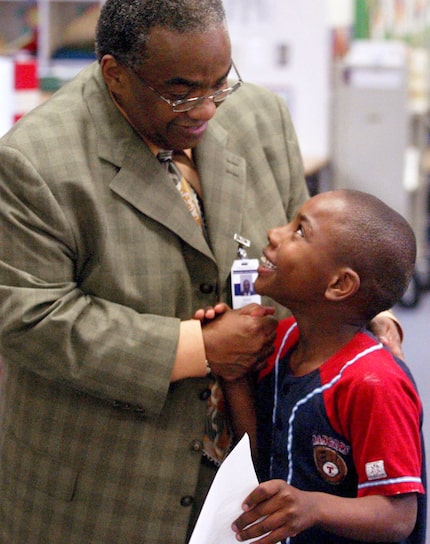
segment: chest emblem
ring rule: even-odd
[[[317,468],[323,479],[327,482],[334,484],[340,483],[346,476],[348,471],[347,466],[340,454],[333,449],[326,446],[316,446],[314,449],[314,460]]]

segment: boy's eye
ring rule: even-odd
[[[301,237],[304,237],[304,231],[301,225],[299,225],[296,230],[295,232]]]

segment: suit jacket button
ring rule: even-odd
[[[204,294],[210,294],[214,291],[214,287],[212,285],[203,283],[203,284],[200,285],[200,291]]]
[[[203,447],[202,442],[199,440],[196,439],[192,441],[191,446],[192,451],[197,452],[201,452]]]
[[[200,392],[199,396],[200,400],[202,400],[204,401],[208,399],[209,398],[211,394],[211,390],[208,388]]]
[[[188,495],[181,498],[180,501],[181,506],[186,507],[187,507],[191,506],[194,502],[194,497]]]

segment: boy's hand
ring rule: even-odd
[[[226,303],[219,303],[214,306],[211,306],[204,309],[199,309],[194,313],[193,319],[199,320],[203,323],[208,320],[211,320],[231,309]],[[245,306],[240,310],[243,315],[249,315],[257,317],[262,317],[268,315],[273,315],[275,311],[273,307],[267,306],[261,306],[254,303]]]
[[[292,537],[312,527],[319,527],[327,532],[343,537],[345,541],[388,542],[403,542],[411,533],[415,525],[417,516],[417,493],[408,493],[392,496],[374,495],[352,498],[343,497],[315,491],[302,491],[288,484],[283,480],[270,480],[259,485],[243,502],[242,507],[245,512],[234,521],[231,528],[236,534],[236,539],[242,541],[254,538],[256,544],[277,544],[285,538]]]
[[[241,541],[261,537],[255,542],[259,544],[276,544],[286,538],[295,536],[315,523],[312,517],[314,497],[316,494],[299,490],[282,480],[270,480],[259,485],[243,502],[242,507],[245,512],[233,523],[232,528],[236,535],[237,540]]]
[[[193,319],[199,320],[203,323],[209,320],[209,321],[222,314],[229,310],[229,306],[225,303],[219,303],[214,306],[211,306],[204,309],[199,309],[194,313]]]
[[[273,317],[274,308],[264,307],[254,303],[240,309],[232,310],[225,304],[217,305],[213,308],[198,311],[196,315],[203,319],[202,324],[202,332],[205,351],[213,374],[227,381],[235,380],[244,376],[249,372],[258,370],[264,365],[267,358],[274,350],[273,342],[275,338],[277,322]]]

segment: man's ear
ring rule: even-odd
[[[111,92],[115,94],[120,90],[123,84],[126,74],[125,69],[112,55],[108,54],[103,56],[100,63],[103,76],[108,87]]]
[[[325,295],[328,300],[335,301],[339,301],[348,298],[357,292],[360,286],[360,277],[352,268],[347,267],[345,268],[338,269],[331,279],[326,290]]]

